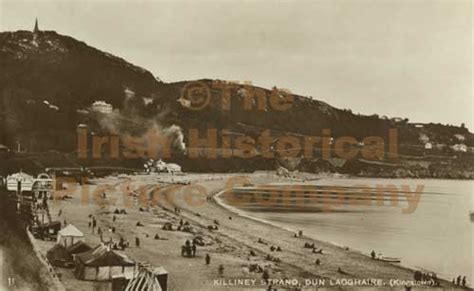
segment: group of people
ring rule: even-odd
[[[303,236],[303,232],[304,231],[300,230],[296,233],[294,233],[294,237],[297,238],[298,237],[302,237]]]
[[[88,226],[89,227],[91,228],[92,226],[92,233],[94,234],[95,229],[97,226],[97,222],[96,218],[92,215],[89,215],[89,219]]]
[[[8,279],[8,287],[14,287],[16,286],[16,282],[14,277],[13,276],[9,276]]]
[[[280,246],[276,247],[272,245],[270,248],[270,251],[273,251],[271,252],[276,251],[282,251],[281,247]]]
[[[314,243],[310,243],[312,244],[306,242],[304,245],[304,248],[308,248],[312,249],[312,253],[319,254],[323,254],[323,249],[318,249],[316,248]]]
[[[125,209],[121,209],[119,210],[120,209],[115,209],[114,214],[127,214],[127,213]]]
[[[180,219],[178,228],[176,229],[179,231],[183,230],[185,231],[189,230],[189,226],[190,226],[189,222],[185,221],[184,221],[181,219]]]
[[[195,257],[197,249],[197,247],[195,243],[194,244],[194,240],[192,244],[191,243],[190,239],[186,240],[185,245],[182,246],[181,255],[184,256],[191,257]]]
[[[129,242],[124,240],[121,236],[118,243],[114,242],[112,242],[112,249],[117,250],[125,250],[128,246],[129,248]]]
[[[460,275],[455,278],[453,278],[452,283],[456,285],[466,287],[467,283],[466,276],[461,277],[461,275]]]
[[[431,280],[434,282],[435,286],[439,286],[439,280],[436,274],[434,273],[425,273],[417,270],[414,274],[414,280],[417,281],[426,281]]]

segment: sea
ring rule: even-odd
[[[472,287],[474,276],[474,221],[470,213],[474,211],[474,180],[407,179],[353,178],[332,177],[297,183],[276,183],[260,187],[241,187],[225,193],[219,198],[234,209],[247,215],[287,229],[297,231],[302,230],[303,234],[312,238],[332,243],[368,254],[372,251],[381,256],[401,258],[401,265],[427,272],[434,272],[440,277],[449,280],[460,275],[465,276]],[[269,195],[279,196],[272,200]]]

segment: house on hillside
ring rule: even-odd
[[[452,149],[456,152],[467,152],[467,146],[464,144],[454,144],[456,145],[452,145],[451,148]]]
[[[6,146],[2,144],[0,144],[0,153],[6,153],[10,152],[10,149]]]
[[[446,148],[446,144],[441,143],[437,143],[434,145],[437,150],[444,150],[442,149]]]
[[[424,144],[428,143],[430,140],[427,134],[423,133],[420,133],[419,136],[419,141]]]
[[[465,141],[465,136],[461,134],[455,134],[454,136],[457,140],[461,142]]]
[[[111,104],[107,103],[104,101],[95,101],[92,105],[92,110],[95,111],[100,112],[105,114],[109,114],[113,112],[113,108]]]

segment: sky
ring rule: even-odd
[[[257,86],[286,88],[295,93],[321,100],[341,109],[350,109],[355,113],[385,115],[391,117],[407,117],[412,122],[432,122],[457,125],[464,123],[472,132],[474,128],[474,104],[472,92],[473,1],[441,0],[326,0],[322,1],[176,0],[165,1],[61,0],[36,1],[0,0],[0,31],[32,30],[36,16],[42,30],[52,30],[73,37],[99,49],[119,56],[134,64],[146,68],[165,82],[210,78],[237,81],[250,81]]]

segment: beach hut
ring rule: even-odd
[[[79,241],[84,241],[84,234],[72,224],[70,224],[58,232],[57,243],[61,244],[66,248],[73,245],[75,243]]]
[[[49,262],[54,266],[71,268],[74,267],[73,259],[71,255],[67,252],[64,246],[59,244],[55,244],[52,248],[48,250],[46,256]]]
[[[164,268],[160,267],[156,268],[152,270],[148,268],[143,267],[137,272],[135,276],[129,279],[124,277],[123,282],[128,282],[122,290],[127,291],[135,291],[139,290],[154,291],[167,291],[167,279],[168,273]]]
[[[135,263],[125,255],[112,250],[103,244],[101,244],[96,247],[84,253],[76,254],[74,258],[76,264],[75,275],[78,279],[84,280],[103,281],[110,281],[113,277],[128,273],[133,273],[135,270]]]
[[[86,252],[92,249],[93,248],[83,241],[77,241],[72,245],[66,248],[67,252],[71,255],[73,255]]]

